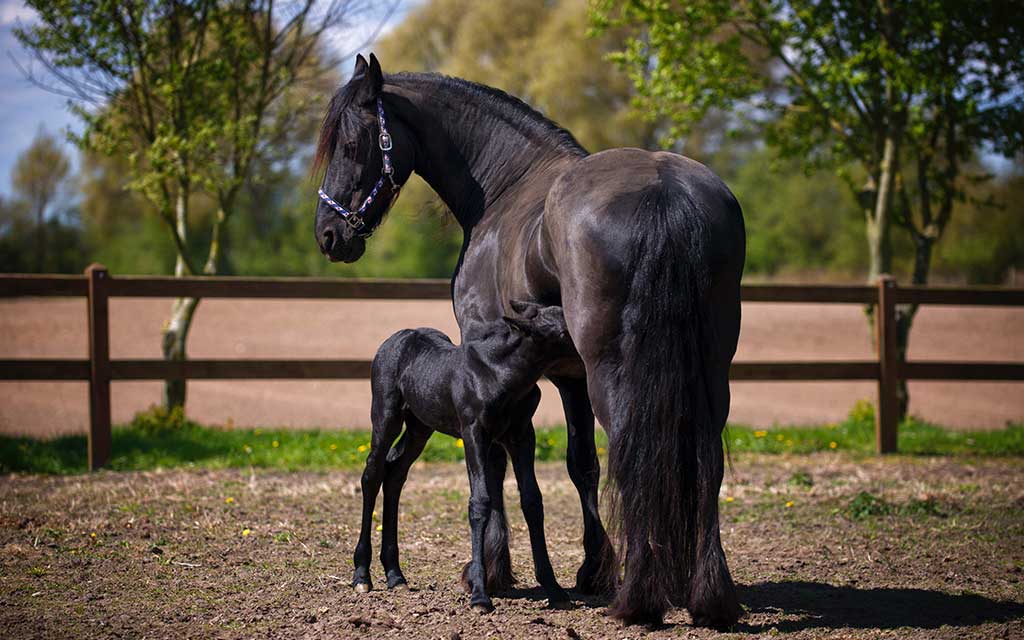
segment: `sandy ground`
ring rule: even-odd
[[[199,308],[190,343],[190,355],[199,358],[371,358],[380,343],[400,327],[432,326],[457,336],[457,329],[449,303],[433,301],[349,301],[205,300]],[[339,428],[368,426],[370,384],[366,381],[197,381],[189,384],[189,414],[203,422]],[[869,332],[860,307],[853,305],[756,304],[746,304],[738,357],[745,360],[858,359],[871,357]],[[911,357],[919,359],[1024,360],[1024,310],[924,307],[912,333]],[[845,382],[799,383],[734,382],[731,421],[753,425],[817,423],[841,419],[858,399],[875,399],[874,384]],[[0,299],[0,357],[86,357],[85,301],[74,299]],[[927,419],[962,428],[993,428],[1024,419],[1024,388],[1018,383],[912,383],[912,412]],[[0,383],[0,433],[48,435],[83,432],[87,425],[87,399],[85,383]],[[158,299],[116,299],[111,302],[112,357],[154,358],[159,356],[159,333],[171,303]],[[118,382],[113,385],[113,418],[120,423],[160,399],[161,383]],[[558,393],[545,381],[543,400],[535,422],[540,425],[564,424]]]
[[[351,638],[470,639],[728,638],[987,639],[1024,637],[1024,467],[1020,458],[986,459],[893,457],[856,459],[838,453],[806,456],[736,456],[722,491],[722,538],[746,614],[730,634],[692,628],[686,610],[673,609],[659,629],[626,628],[602,614],[607,600],[570,591],[575,606],[568,610],[550,610],[533,578],[526,529],[518,509],[509,506],[513,565],[520,582],[514,590],[495,595],[496,612],[483,616],[472,613],[458,583],[460,568],[469,555],[466,472],[459,464],[414,466],[403,497],[400,525],[401,559],[412,591],[356,594],[349,587],[360,500],[357,472],[297,473],[174,471],[123,474],[107,472],[73,477],[0,476],[0,628],[5,638]],[[537,471],[545,497],[547,538],[557,578],[569,588],[582,557],[579,501],[562,464],[542,464]],[[861,491],[872,492],[896,512],[853,520],[846,510]],[[371,569],[375,587],[383,586],[382,570],[375,560]],[[518,504],[510,482],[506,504]],[[373,534],[374,553],[380,548],[380,533]]]

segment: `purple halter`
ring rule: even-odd
[[[363,215],[369,206],[374,200],[379,190],[384,184],[386,178],[390,182],[393,195],[392,203],[396,200],[401,187],[395,181],[393,175],[394,171],[389,152],[393,148],[392,139],[386,127],[386,122],[381,98],[377,97],[377,111],[380,131],[378,141],[379,147],[382,152],[382,174],[361,206],[355,211],[350,211],[327,195],[322,186],[318,191],[318,195],[327,205],[333,209],[361,236],[368,237],[372,233],[364,233]]]

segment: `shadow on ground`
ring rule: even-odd
[[[893,629],[909,627],[914,628],[935,629],[946,625],[956,627],[1009,621],[1024,617],[1024,604],[1010,601],[997,601],[974,594],[955,595],[931,590],[907,588],[859,588],[800,581],[785,581],[739,586],[741,600],[751,613],[782,614],[800,618],[783,620],[771,625],[782,631],[795,631],[818,628]],[[763,627],[740,623],[736,631],[763,632]]]

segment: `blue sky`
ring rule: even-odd
[[[30,24],[36,14],[20,0],[0,0],[0,103],[0,194],[7,197],[11,192],[11,172],[19,154],[30,145],[39,128],[43,127],[63,141],[65,149],[73,164],[77,164],[77,150],[64,140],[67,129],[78,131],[82,127],[69,111],[67,99],[37,87],[27,80],[12,61],[12,57],[26,67],[32,62],[31,54],[23,50],[13,34],[13,28],[19,24]],[[373,25],[360,24],[336,34],[327,42],[340,50],[347,43],[365,41]],[[383,29],[388,30],[400,21],[408,7],[416,3],[405,1]],[[342,69],[347,73],[351,66],[351,61],[346,61]]]

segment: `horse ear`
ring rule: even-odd
[[[368,68],[368,64],[365,58],[361,54],[357,54],[354,68],[352,76],[354,78],[365,74]]]
[[[366,85],[365,85],[369,92],[369,99],[374,100],[381,94],[383,87],[383,73],[379,62],[375,55],[371,53],[368,67]]]

